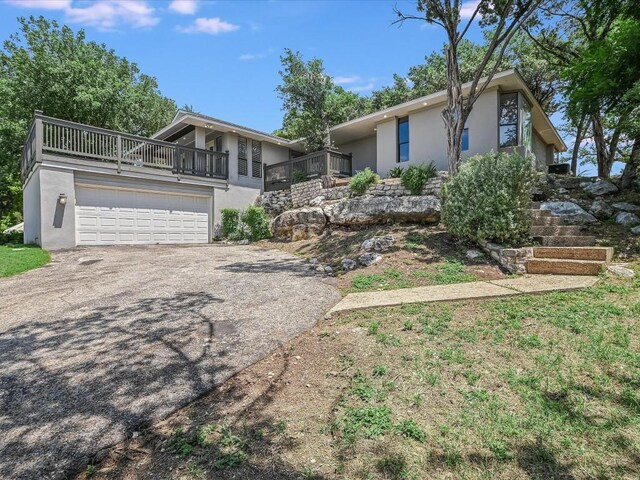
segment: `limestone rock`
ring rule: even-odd
[[[441,204],[439,199],[434,196],[403,196],[399,197],[383,196],[361,196],[325,207],[324,212],[331,223],[338,225],[356,225],[379,224],[391,221],[406,222],[436,222],[440,221]]]
[[[356,261],[353,260],[349,258],[344,258],[341,263],[342,267],[343,270],[348,271],[353,270],[355,269],[357,265]]]
[[[618,210],[635,213],[636,212],[640,212],[640,206],[632,204],[625,202],[618,202],[612,204],[612,207]]]
[[[324,265],[324,272],[327,274],[332,274],[333,272],[333,268],[330,266],[326,265],[325,267]]]
[[[1,233],[6,234],[17,232],[18,233],[23,233],[24,231],[24,222],[23,222],[8,228]]]
[[[636,215],[632,213],[628,212],[619,212],[616,216],[615,220],[619,224],[625,226],[634,226],[640,224],[640,218]]]
[[[637,226],[632,228],[631,231],[632,233],[636,235],[640,235],[640,225]]]
[[[593,202],[589,210],[589,214],[590,213],[598,218],[604,218],[611,217],[614,212],[612,208],[601,198],[596,198]]]
[[[483,256],[483,253],[479,251],[474,249],[469,249],[471,250],[467,250],[466,255],[467,258],[471,260],[473,260]]]
[[[315,207],[317,207],[321,205],[326,201],[326,197],[321,195],[316,197],[311,200],[310,199],[309,205]]]
[[[549,210],[555,215],[561,218],[570,224],[584,224],[597,222],[597,220],[594,216],[587,212],[575,203],[562,201],[560,202],[546,202],[541,204],[540,209],[543,210]]]
[[[386,235],[384,236],[375,236],[371,238],[364,241],[361,246],[361,250],[367,252],[374,251],[383,252],[388,250],[394,245],[395,241],[393,235]]]
[[[366,267],[378,262],[384,257],[380,254],[375,252],[371,252],[362,254],[358,258],[358,263]]]
[[[599,180],[584,187],[584,190],[587,192],[597,196],[609,194],[617,192],[618,188],[612,183],[608,181],[604,180]]]
[[[635,276],[635,272],[632,270],[621,265],[609,265],[607,268],[608,271],[613,274],[617,276],[628,278],[632,278]]]
[[[310,237],[322,233],[326,225],[326,218],[321,208],[316,207],[298,209],[286,211],[277,216],[273,221],[271,226],[274,237],[284,239],[292,239],[294,235],[298,240]]]

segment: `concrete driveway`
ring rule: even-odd
[[[95,453],[120,441],[137,430],[160,419],[262,357],[282,343],[311,327],[340,297],[331,279],[309,271],[298,259],[282,252],[251,247],[202,245],[189,246],[101,247],[78,249],[54,254],[51,265],[0,282],[0,479],[66,478],[70,473],[84,469]]]

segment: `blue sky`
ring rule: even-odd
[[[279,81],[279,56],[286,47],[300,51],[307,59],[315,56],[324,59],[326,70],[345,88],[366,94],[391,82],[393,73],[405,74],[409,67],[422,62],[429,53],[441,47],[445,40],[440,28],[410,21],[401,27],[393,24],[395,2],[387,0],[369,1],[207,1],[99,0],[89,1],[67,0],[5,0],[0,6],[0,37],[4,39],[19,28],[15,17],[33,14],[55,19],[76,28],[84,28],[89,39],[105,43],[119,54],[139,64],[142,71],[157,78],[161,91],[181,105],[189,104],[197,111],[270,132],[279,127],[282,119],[281,105],[274,90]],[[398,7],[414,13],[414,1],[397,1]]]

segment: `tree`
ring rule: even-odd
[[[442,27],[449,38],[446,51],[447,75],[447,105],[441,113],[447,132],[449,172],[454,173],[458,170],[461,159],[461,141],[465,123],[475,102],[484,91],[501,65],[505,52],[512,38],[546,0],[480,0],[467,20],[461,27],[461,10],[462,2],[458,0],[417,0],[417,10],[422,15],[408,15],[396,9],[399,23],[411,19],[418,19]],[[477,68],[473,73],[468,92],[464,95],[462,89],[462,82],[460,71],[459,47],[475,19],[481,17],[481,26],[491,27],[492,32],[485,51]]]
[[[621,188],[628,188],[636,176],[640,161],[640,19],[629,16],[624,11],[622,16],[613,23],[606,37],[589,45],[588,49],[566,69],[565,74],[570,81],[568,89],[569,109],[576,115],[587,115],[597,111],[604,118],[615,123],[616,144],[627,146],[622,151],[627,163],[619,184]]]
[[[284,116],[282,129],[275,133],[281,136],[292,139],[302,138],[306,151],[317,150],[331,146],[330,128],[335,125],[362,115],[370,111],[370,101],[352,92],[348,92],[341,87],[334,84],[332,78],[325,73],[322,59],[314,58],[305,62],[300,53],[287,49],[281,58],[282,69],[279,73],[283,81],[276,89],[283,103]]]
[[[173,101],[161,95],[155,78],[142,74],[136,64],[118,56],[103,44],[87,41],[83,29],[75,33],[69,28],[43,18],[19,18],[20,30],[6,41],[0,54],[0,92],[2,99],[0,106],[0,184],[3,192],[0,196],[0,218],[20,210],[20,195],[6,195],[6,191],[20,191],[19,157],[22,145],[35,110],[42,110],[45,114],[73,121],[141,135],[151,134],[170,121],[177,107]]]

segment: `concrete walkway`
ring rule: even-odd
[[[575,290],[593,286],[598,280],[597,276],[549,275],[526,275],[520,277],[489,281],[483,281],[445,285],[409,288],[394,290],[357,293],[349,294],[329,311],[328,316],[333,314],[375,307],[385,307],[416,303],[427,303],[501,297],[525,294]]]

